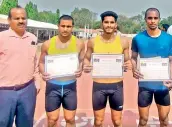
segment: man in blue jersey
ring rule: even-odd
[[[137,69],[137,59],[138,55],[142,58],[151,58],[156,57],[169,58],[170,60],[170,65],[172,65],[172,36],[163,31],[162,32],[159,28],[158,30],[158,24],[160,20],[160,13],[158,9],[156,8],[150,8],[146,10],[145,15],[145,20],[147,27],[148,28],[144,31],[135,36],[132,41],[132,56],[133,72],[133,76],[137,79],[145,77]],[[144,81],[146,82],[139,82],[138,103],[140,119],[139,122],[139,127],[146,127],[149,115],[149,109],[153,99],[153,95],[154,95],[155,103],[156,101],[159,117],[160,123],[160,127],[167,127],[168,125],[168,116],[170,109],[170,99],[169,90],[172,86],[172,82],[171,81],[159,82],[161,81],[148,82]]]

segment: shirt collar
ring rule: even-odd
[[[15,31],[10,28],[9,28],[8,32],[9,30],[9,37],[24,38],[25,38],[29,36],[28,32],[26,30],[23,36],[22,37],[18,35],[17,34]]]

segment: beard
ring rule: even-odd
[[[112,34],[116,31],[113,30],[109,31],[104,28],[103,29],[104,33],[108,34]]]
[[[104,31],[104,33],[109,34],[113,34],[115,32],[110,32]]]
[[[148,26],[150,30],[155,30],[159,27],[158,26],[154,27]]]

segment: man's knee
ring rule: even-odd
[[[53,127],[55,125],[56,125],[57,122],[59,118],[58,116],[54,117],[56,116],[48,116],[48,125],[49,123],[50,127],[52,126]]]
[[[139,124],[141,126],[146,126],[147,125],[148,117],[144,116],[146,117],[140,117]]]
[[[70,123],[71,124],[75,123],[75,116],[65,116],[65,119],[66,123]]]
[[[120,127],[122,123],[121,118],[117,119],[112,119],[112,121],[115,127],[116,125],[118,127],[119,125]]]
[[[168,126],[168,117],[164,118],[160,118],[160,124],[164,126],[164,127]]]
[[[105,119],[101,118],[96,118],[95,117],[94,122],[95,127],[102,127],[103,124],[103,120]]]

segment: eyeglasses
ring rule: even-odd
[[[158,17],[147,17],[147,19],[152,20],[152,19],[157,20],[160,18]]]

